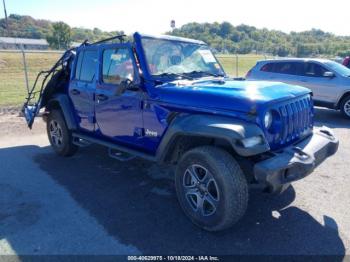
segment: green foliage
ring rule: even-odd
[[[36,20],[29,16],[23,16],[12,14],[8,17],[8,23],[9,31],[6,27],[5,19],[0,19],[0,36],[20,37],[25,38],[46,38],[52,31],[52,22],[45,20]]]
[[[222,53],[236,53],[240,54],[255,53],[267,53],[276,56],[311,56],[349,54],[343,50],[350,50],[350,37],[340,36],[336,36],[318,29],[298,33],[292,32],[289,34],[279,31],[265,29],[258,29],[254,27],[242,24],[243,25],[234,26],[227,22],[219,23],[189,23],[168,33],[173,35],[198,39],[205,41],[216,51]]]
[[[96,28],[92,29],[78,28],[71,28],[66,24],[62,22],[54,23],[47,20],[38,20],[28,16],[24,16],[15,14],[11,14],[8,18],[8,23],[9,31],[6,27],[5,19],[0,19],[0,36],[18,37],[25,38],[32,38],[36,39],[43,38],[47,39],[52,49],[53,48],[58,48],[62,49],[68,47],[73,42],[82,42],[86,40],[93,42],[119,34],[123,34],[123,31],[118,31],[106,32]]]
[[[350,49],[342,51],[340,51],[336,54],[341,57],[345,57],[350,56]]]
[[[68,25],[63,22],[58,22],[53,24],[53,30],[52,35],[48,36],[47,39],[51,47],[55,48],[56,49],[67,49],[70,47],[71,37],[71,29]]]
[[[94,30],[83,28],[72,28],[72,33],[71,38],[72,42],[82,42],[86,40],[90,40],[88,41],[93,42],[103,39],[111,37],[117,35],[124,34],[124,32],[122,31],[116,31],[106,32],[101,30],[97,28],[92,29]]]
[[[216,52],[223,53],[236,53],[240,54],[257,53],[255,54],[267,53],[276,56],[302,56],[306,57],[315,56],[320,56],[349,55],[350,47],[350,36],[337,36],[318,29],[314,29],[303,32],[292,32],[288,34],[280,31],[264,29],[258,29],[252,26],[244,25],[233,26],[229,22],[217,23],[196,23],[192,22],[184,25],[180,28],[174,30],[168,34],[197,39],[207,42]],[[36,20],[29,16],[24,16],[12,14],[8,18],[9,32],[6,28],[6,24],[4,19],[0,19],[0,36],[8,36],[30,38],[46,38],[50,44],[52,48],[65,48],[72,42],[82,42],[87,39],[91,42],[97,41],[106,38],[119,34],[123,34],[123,31],[106,32],[99,29],[73,28],[69,29],[69,26],[61,22],[55,23],[45,20]]]
[[[296,56],[299,57],[314,56],[315,56],[319,55],[321,50],[322,46],[318,44],[299,44],[297,45]]]

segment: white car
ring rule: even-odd
[[[304,86],[312,90],[314,102],[316,106],[320,106],[338,110],[342,112],[344,116],[350,119],[350,69],[334,61],[323,59],[314,59],[292,58],[290,59],[279,59],[258,61],[256,65],[247,73],[246,78],[248,80],[253,80],[276,81],[296,85]]]

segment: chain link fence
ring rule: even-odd
[[[12,106],[20,106],[27,95],[27,86],[31,88],[39,71],[50,69],[63,53],[63,51],[55,51],[5,50],[0,50],[0,107],[4,107],[8,108]],[[248,70],[254,66],[258,60],[272,58],[265,55],[252,55],[218,54],[217,57],[220,62],[229,76],[236,77],[244,77]]]
[[[0,107],[9,106],[18,106],[22,104],[27,94],[27,84],[29,87],[33,86],[36,77],[39,72],[51,68],[63,53],[62,51],[45,51],[13,50],[0,50]]]
[[[218,54],[216,56],[224,68],[226,73],[230,76],[235,77],[244,77],[249,70],[255,65],[257,61],[272,58],[274,57],[270,56],[269,56],[261,54],[254,55],[250,54],[246,55],[230,54]]]

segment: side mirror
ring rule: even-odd
[[[138,91],[140,88],[138,84],[129,79],[125,79],[119,84],[116,91],[116,95],[120,95],[126,91],[127,90],[134,91]]]
[[[328,78],[332,78],[336,76],[335,75],[333,72],[329,71],[325,72],[324,72],[323,76]]]

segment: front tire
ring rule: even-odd
[[[211,146],[203,146],[191,150],[184,154],[180,160],[176,170],[176,178],[175,176],[176,189],[179,202],[186,215],[190,218],[193,223],[202,228],[209,231],[219,231],[230,227],[238,221],[244,214],[247,208],[248,200],[248,185],[245,177],[240,167],[234,158],[227,152],[219,148]]]
[[[62,156],[66,157],[71,156],[75,154],[79,146],[74,145],[72,136],[71,132],[67,127],[66,123],[62,114],[60,110],[54,110],[49,113],[47,120],[47,132],[50,143],[56,153]]]
[[[349,119],[350,119],[350,95],[349,95],[342,99],[342,100],[340,104],[340,109],[343,115],[344,116]]]

